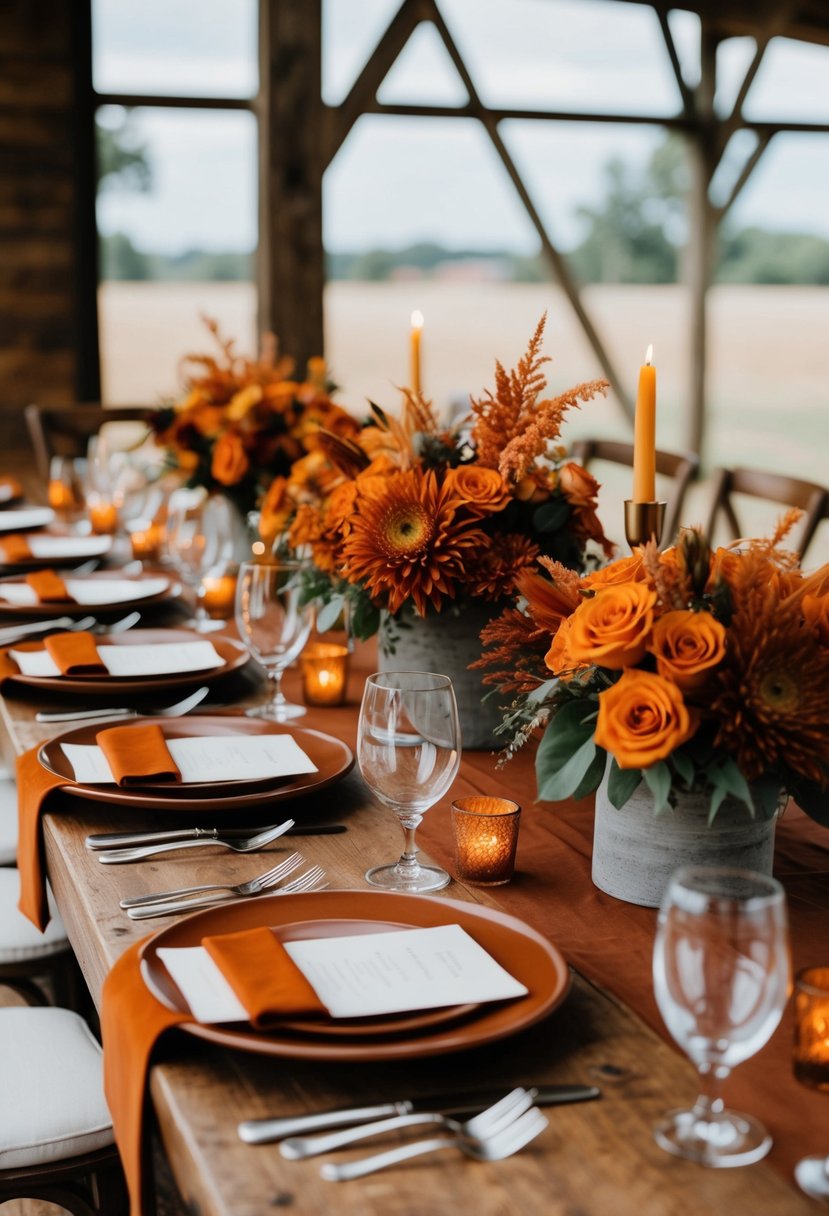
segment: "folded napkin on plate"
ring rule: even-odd
[[[218,967],[246,1011],[253,1026],[259,1030],[285,1015],[308,1014],[327,1014],[327,1010],[308,981],[287,953],[281,943],[269,927],[259,927],[250,930],[203,938],[202,945]]]
[[[32,559],[32,552],[27,539],[24,535],[14,534],[9,534],[0,539],[0,553],[2,560],[8,563],[23,562]]]
[[[78,675],[107,674],[107,669],[99,655],[94,637],[89,632],[67,632],[51,635],[44,640],[43,646],[64,676]]]
[[[130,1196],[130,1216],[149,1216],[153,1209],[146,1181],[151,1176],[147,1156],[150,1138],[146,1133],[146,1086],[151,1054],[162,1036],[173,1027],[195,1020],[190,1013],[174,1012],[161,1005],[149,991],[140,973],[139,943],[131,947],[113,966],[103,986],[101,1017],[105,1092]],[[251,1014],[254,1026],[266,1015],[326,1012],[309,983],[291,961],[270,928],[264,927],[236,933],[203,938],[203,944]]]
[[[97,733],[96,740],[108,763],[117,784],[122,787],[145,784],[149,781],[181,783],[181,774],[168,749],[162,729],[156,724],[132,725],[115,727]]]
[[[25,581],[34,591],[40,602],[60,603],[71,603],[75,602],[68,592],[65,584],[60,576],[55,571],[46,569],[26,575]]]

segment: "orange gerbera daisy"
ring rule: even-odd
[[[468,519],[458,517],[463,503],[446,487],[440,487],[434,472],[413,468],[387,478],[369,477],[360,479],[357,511],[343,545],[346,577],[353,582],[363,581],[372,599],[394,614],[411,598],[420,616],[424,616],[430,603],[439,612],[445,597],[455,596],[455,585],[462,580],[469,551],[484,548],[487,538],[480,529],[470,528]]]

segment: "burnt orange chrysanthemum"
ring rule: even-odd
[[[729,579],[736,610],[729,627],[725,661],[715,672],[720,691],[710,708],[719,722],[716,744],[732,756],[749,782],[767,771],[788,770],[823,786],[829,766],[829,651],[815,643],[814,631],[803,621],[802,592],[788,593],[785,582],[772,577],[771,563],[765,553],[744,553]]]
[[[514,593],[516,579],[523,573],[534,570],[539,550],[528,538],[519,534],[508,533],[494,536],[489,545],[477,558],[474,567],[467,573],[466,590],[471,596],[492,601],[505,598]]]
[[[434,472],[413,468],[390,477],[361,479],[356,513],[351,522],[351,529],[343,545],[346,577],[353,582],[363,581],[372,598],[394,613],[411,599],[420,615],[425,615],[429,604],[439,611],[444,599],[455,595],[456,584],[462,580],[470,549],[482,549],[487,541],[485,534],[458,515],[463,503],[448,488],[439,486]]]

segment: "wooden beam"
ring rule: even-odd
[[[71,37],[73,45],[73,168],[74,184],[73,227],[74,270],[73,278],[74,305],[75,395],[78,401],[100,401],[101,392],[97,295],[98,281],[98,239],[96,219],[96,160],[95,109],[92,86],[91,0],[75,0],[71,7]]]
[[[249,111],[256,110],[256,98],[180,96],[172,95],[153,95],[130,93],[94,92],[94,101],[96,106],[109,105],[116,105],[128,108],[195,108],[205,110],[240,110]]]
[[[260,92],[256,102],[259,121],[259,245],[257,264],[260,330],[276,333],[281,349],[297,358],[299,371],[310,356],[323,353],[324,330],[323,319],[324,257],[322,236],[323,110],[321,91],[321,0],[260,0]]]
[[[486,111],[497,122],[509,120],[516,121],[548,121],[659,126],[680,131],[689,129],[692,121],[682,115],[659,115],[631,113],[580,112],[499,107],[486,106]],[[456,106],[407,103],[381,103],[375,99],[366,103],[365,113],[412,117],[447,118],[477,118],[482,107],[471,103]]]
[[[666,48],[680,95],[683,113],[688,120],[693,116],[694,109],[693,94],[685,79],[674,40],[670,28],[667,11],[662,6],[657,6],[655,10],[660,26]]]
[[[744,188],[773,138],[774,134],[770,133],[758,139],[757,143],[751,154],[747,159],[725,202],[718,207],[714,207],[714,214],[715,222],[719,225],[733,205]]]

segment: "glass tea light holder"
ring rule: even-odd
[[[459,880],[478,886],[504,885],[513,877],[520,819],[520,806],[509,800],[490,796],[474,795],[457,799],[452,804],[452,824],[455,847],[456,874]]]
[[[113,502],[101,497],[90,495],[87,499],[87,513],[92,532],[97,535],[115,535],[119,525],[119,514],[117,506]]]
[[[213,620],[230,620],[234,614],[238,570],[234,567],[227,569],[222,573],[208,575],[202,579],[199,590],[199,599],[209,618]]]
[[[160,560],[164,534],[164,530],[162,526],[147,519],[138,519],[130,522],[127,527],[133,559],[154,562]]]
[[[829,965],[807,967],[796,974],[794,988],[795,1038],[794,1055],[794,1074],[798,1081],[829,1096]],[[829,1150],[826,1156],[814,1156],[801,1159],[795,1167],[795,1177],[801,1189],[813,1198],[825,1204],[829,1203]]]
[[[342,705],[346,701],[349,661],[349,652],[347,646],[315,641],[306,646],[300,657],[304,701],[308,704],[324,706]]]

